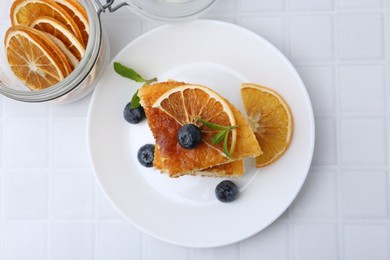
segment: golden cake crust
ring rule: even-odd
[[[236,147],[230,159],[229,159],[217,149],[210,147],[210,144],[203,142],[195,149],[189,150],[181,147],[177,140],[177,133],[181,125],[168,115],[158,108],[151,107],[161,95],[172,89],[187,84],[183,82],[172,81],[168,81],[145,86],[140,89],[138,94],[147,117],[149,126],[156,141],[154,166],[163,172],[167,172],[172,177],[177,177],[186,174],[196,174],[210,176],[210,173],[220,176],[241,176],[244,170],[242,159],[248,157],[254,157],[261,154],[261,150],[252,131],[240,111],[231,104],[229,104],[238,125]],[[204,169],[204,173],[198,173]]]

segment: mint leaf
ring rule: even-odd
[[[230,152],[229,152],[227,147],[228,143],[228,135],[229,131],[225,134],[224,138],[224,142],[223,146],[225,155],[230,159],[231,159],[231,157]]]
[[[224,130],[229,129],[229,126],[225,126],[211,123],[202,119],[199,117],[198,116],[197,120],[206,126],[211,129],[218,130]]]
[[[231,159],[231,155],[228,149],[228,138],[229,132],[238,127],[237,125],[230,126],[226,126],[217,124],[211,123],[198,117],[195,119],[200,122],[207,127],[211,129],[218,130],[219,130],[214,136],[212,139],[212,143],[215,144],[219,144],[223,139],[223,149],[226,156],[230,159]]]
[[[137,90],[132,97],[131,102],[131,108],[137,108],[141,106],[140,103],[140,98],[138,96],[138,90]]]
[[[145,82],[148,80],[145,80],[142,76],[132,69],[123,65],[122,64],[118,62],[114,62],[114,69],[118,74],[122,76],[133,80],[137,82]]]
[[[212,142],[214,144],[218,144],[223,140],[225,135],[227,135],[227,134],[229,130],[223,130],[219,132],[213,137]]]

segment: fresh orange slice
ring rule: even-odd
[[[206,87],[198,85],[191,85],[189,84],[176,87],[159,97],[151,107],[158,108],[174,119],[181,125],[192,123],[193,124],[198,125],[203,134],[202,138],[207,144],[223,153],[224,150],[222,142],[217,145],[212,143],[212,139],[217,132],[202,124],[197,118],[200,118],[211,123],[226,126],[232,126],[236,125],[235,117],[229,105],[229,103],[218,94],[212,90]],[[228,139],[228,145],[230,154],[233,154],[235,148],[237,131],[234,129],[230,131]]]
[[[63,9],[53,1],[49,0],[15,0],[11,8],[10,17],[13,25],[25,25],[29,26],[37,17],[44,16],[48,16],[54,18],[68,28],[76,37],[79,41],[83,43],[82,36],[80,31],[77,25],[71,16]]]
[[[65,55],[74,69],[77,65],[81,59],[85,52],[85,49],[82,43],[63,25],[56,20],[50,17],[45,16],[36,18],[31,24],[31,27],[43,32],[47,33],[47,35],[61,50]]]
[[[63,67],[58,62],[58,58],[48,46],[47,42],[51,41],[42,33],[38,31],[37,35],[30,32],[35,29],[24,26],[12,26],[6,33],[4,44],[6,49],[7,58],[11,68],[15,75],[28,86],[31,90],[40,90],[51,86],[62,80],[66,75],[63,71]]]
[[[85,9],[78,1],[74,0],[54,0],[57,4],[63,8],[73,19],[77,25],[82,35],[83,42],[86,46],[88,41],[89,35],[89,26],[88,17],[87,13]]]
[[[249,123],[262,150],[264,153],[256,158],[256,167],[264,167],[272,163],[282,156],[289,146],[292,137],[293,129],[293,121],[291,112],[288,105],[280,95],[273,90],[262,86],[248,83],[244,83],[241,87],[242,100],[249,120]]]

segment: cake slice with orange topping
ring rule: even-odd
[[[242,159],[248,157],[256,157],[262,153],[253,133],[240,111],[214,91],[207,87],[199,85],[187,84],[183,82],[169,81],[144,86],[140,89],[138,95],[144,108],[148,123],[156,142],[154,166],[162,172],[166,172],[172,177],[177,177],[186,174],[225,177],[229,176],[240,177],[244,171]],[[194,124],[200,128],[202,135],[202,141],[199,146],[191,150],[183,148],[178,142],[177,135],[180,128],[186,124]],[[203,122],[208,122],[212,124],[226,126],[237,126],[228,133],[225,141],[217,144],[212,141],[217,132],[209,127]]]

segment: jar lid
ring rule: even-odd
[[[134,12],[143,16],[157,20],[166,21],[176,21],[189,20],[198,17],[210,8],[217,0],[124,0],[123,2],[131,8]]]

